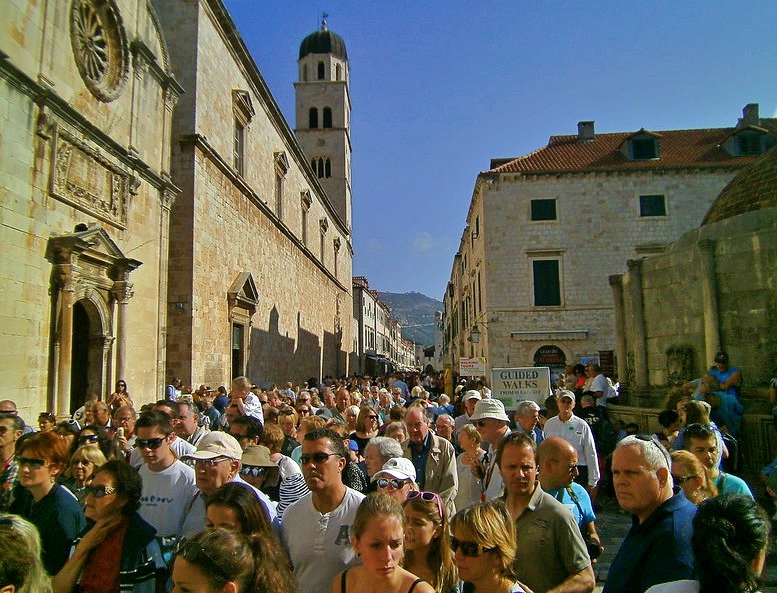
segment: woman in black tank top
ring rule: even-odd
[[[434,589],[427,583],[401,567],[404,550],[404,515],[401,507],[397,501],[382,493],[373,493],[366,497],[357,510],[352,529],[352,545],[361,563],[336,576],[332,583],[331,593],[355,593],[365,591],[376,593],[434,593]]]

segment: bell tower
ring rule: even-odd
[[[337,212],[351,233],[351,163],[349,69],[346,47],[342,38],[328,30],[326,21],[322,20],[321,29],[307,36],[301,43],[298,62],[300,79],[295,83],[296,99],[296,125],[295,132],[313,170]]]

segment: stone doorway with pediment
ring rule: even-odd
[[[123,377],[126,369],[126,345],[127,341],[126,308],[133,294],[133,287],[129,280],[130,273],[142,264],[138,261],[127,258],[103,228],[96,224],[88,225],[79,224],[73,233],[49,237],[45,258],[51,263],[50,287],[51,303],[51,319],[48,393],[49,407],[59,418],[65,418],[81,405],[87,396],[95,392],[102,399],[112,391],[112,377]]]

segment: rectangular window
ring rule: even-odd
[[[232,379],[236,378],[245,374],[244,366],[244,326],[240,324],[233,324],[232,329]]]
[[[301,215],[302,233],[302,241],[307,248],[308,244],[308,229],[307,231],[308,223],[308,212],[307,208],[303,206]]]
[[[233,161],[233,165],[238,174],[242,176],[244,175],[244,156],[245,134],[245,126],[235,117],[234,124]]]
[[[283,218],[283,177],[280,172],[276,171],[275,180],[275,190],[276,214],[280,220]]]
[[[645,160],[658,158],[658,144],[656,139],[647,137],[649,138],[635,138],[631,140],[632,154],[632,158],[635,160]]]
[[[534,306],[561,306],[561,298],[559,268],[559,260],[532,260],[533,274],[534,302]]]
[[[557,219],[556,210],[556,199],[533,199],[531,202],[531,221],[542,221],[555,220]]]
[[[762,139],[760,134],[756,133],[740,133],[736,138],[738,154],[742,156],[753,155],[760,155],[762,152]]]
[[[639,197],[640,217],[647,217],[666,216],[666,203],[664,195],[642,195]]]

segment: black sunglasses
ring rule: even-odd
[[[313,454],[304,454],[300,455],[300,464],[305,465],[312,461],[318,464],[326,462],[331,456],[341,457],[339,454],[333,453],[328,453],[321,452]]]
[[[159,448],[166,437],[156,437],[158,438],[146,439],[142,439],[136,438],[134,446],[140,449],[148,448],[154,450]]]
[[[206,563],[222,578],[228,583],[232,579],[199,543],[188,541],[183,537],[176,545],[173,552],[175,557],[181,557],[188,562],[195,564],[199,564]]]
[[[25,466],[32,470],[36,470],[40,469],[46,465],[46,461],[41,459],[29,458],[18,456],[16,459],[19,467]]]
[[[263,467],[255,466],[245,466],[245,465],[241,468],[240,473],[241,475],[246,476],[252,475],[254,477],[258,477],[263,476],[267,468]]]
[[[409,483],[409,480],[389,479],[382,478],[377,480],[378,487],[382,489],[388,487],[386,486],[391,485],[393,489],[398,490],[402,488],[405,484]]]
[[[692,476],[681,477],[673,476],[673,481],[675,485],[679,485],[697,477],[699,476],[690,475]]]
[[[374,420],[378,419],[378,416],[376,415],[368,415],[367,418],[370,419]]]
[[[487,548],[475,542],[467,541],[461,541],[454,537],[451,537],[451,548],[454,553],[459,549],[461,549],[462,555],[466,557],[479,557],[484,553],[493,551],[497,549],[496,547]]]
[[[84,435],[80,437],[79,438],[79,442],[80,444],[89,443],[95,443],[98,441],[99,437],[96,435]]]
[[[90,495],[90,494],[99,499],[117,492],[117,490],[115,487],[104,485],[97,486],[86,486],[84,490],[85,490],[86,495]]]

